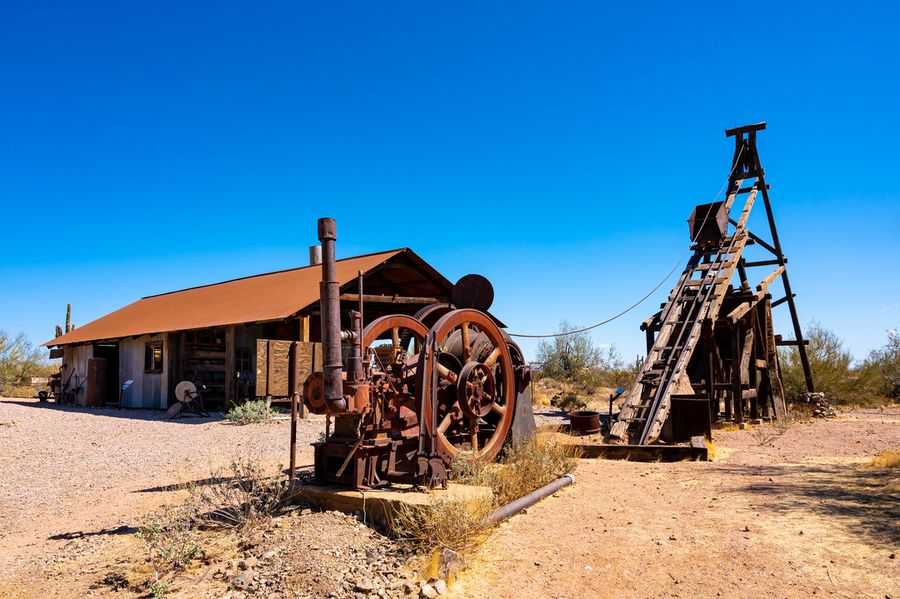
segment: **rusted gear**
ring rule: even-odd
[[[479,362],[467,362],[461,371],[457,383],[457,400],[460,406],[467,416],[476,418],[486,416],[490,413],[496,391],[494,379],[491,369]]]
[[[461,370],[457,373],[437,371],[439,382],[437,391],[433,385],[437,352],[424,351],[420,354],[417,376],[417,386],[424,401],[430,404],[435,396],[440,398],[440,389],[449,382],[456,385],[452,405],[441,403],[437,408],[423,410],[425,435],[434,438],[435,450],[449,462],[458,456],[481,461],[491,461],[499,454],[511,428],[516,399],[514,366],[509,348],[499,328],[487,314],[473,309],[460,309],[446,314],[431,328],[425,341],[425,347],[440,348],[452,336],[461,340],[463,358]],[[493,388],[490,404],[482,396],[478,408],[466,413],[457,400],[460,387],[458,382],[474,373],[490,372]],[[479,351],[477,357],[471,350],[476,343],[483,344],[486,340],[491,346],[490,352]],[[433,423],[433,412],[437,412],[437,422]]]

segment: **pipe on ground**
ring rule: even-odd
[[[510,517],[535,504],[542,499],[554,493],[564,487],[575,483],[575,476],[570,473],[524,496],[494,510],[488,515],[487,520],[494,523],[500,522]]]
[[[331,412],[343,412],[347,410],[347,402],[343,395],[340,318],[339,289],[336,272],[335,244],[336,238],[336,221],[332,218],[319,218],[318,223],[318,237],[322,246],[322,280],[320,284],[320,304],[323,356],[323,388],[325,401]]]

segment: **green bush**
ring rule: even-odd
[[[32,397],[37,392],[37,388],[30,386],[31,377],[47,377],[57,368],[44,360],[40,350],[34,348],[23,332],[11,338],[5,331],[0,331],[0,395],[11,397]]]
[[[273,412],[266,404],[265,400],[249,400],[239,404],[233,405],[229,411],[225,413],[225,418],[233,424],[242,425],[266,421],[270,418]]]
[[[840,405],[874,406],[885,404],[898,397],[900,390],[900,340],[895,332],[889,333],[889,340],[886,346],[873,352],[860,366],[854,366],[852,356],[834,332],[814,320],[805,333],[808,340],[807,354],[816,391],[823,392],[830,403]],[[779,358],[786,400],[793,403],[807,390],[798,351],[795,347],[779,348]]]
[[[627,365],[613,344],[607,347],[595,347],[587,332],[576,332],[578,327],[562,320],[559,332],[568,334],[542,341],[537,348],[537,358],[540,376],[576,384],[587,393],[602,387],[622,387],[627,388],[632,384],[640,366],[640,360]]]
[[[860,376],[869,394],[876,397],[888,398],[894,401],[900,399],[900,331],[896,330],[887,331],[888,339],[886,345],[871,352],[860,368]]]

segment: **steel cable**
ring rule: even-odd
[[[589,331],[609,323],[625,315],[640,305],[656,292],[676,271],[684,262],[685,258],[692,252],[689,248],[679,259],[673,267],[657,285],[637,301],[622,311],[602,321],[590,326],[570,331],[548,334],[536,334],[506,333],[512,337],[527,338],[550,338],[561,337]],[[743,151],[742,145],[735,159],[733,166],[725,181],[716,194],[712,201],[716,202],[728,184],[738,165]],[[691,239],[691,246],[695,243],[697,237],[704,227],[712,211],[710,209],[704,217],[695,237]]]

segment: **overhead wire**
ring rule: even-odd
[[[640,305],[655,293],[676,271],[684,262],[685,258],[689,255],[691,250],[689,248],[679,259],[672,268],[658,284],[638,300],[620,312],[604,320],[590,326],[577,329],[549,334],[538,334],[506,333],[512,337],[525,338],[552,338],[572,335],[589,331],[609,323],[627,314]],[[728,184],[738,165],[743,151],[742,145],[734,160],[732,168],[723,184],[715,195],[712,201],[716,202]],[[691,246],[695,243],[697,237],[704,227],[712,211],[710,210],[706,214],[694,238],[691,239]]]

